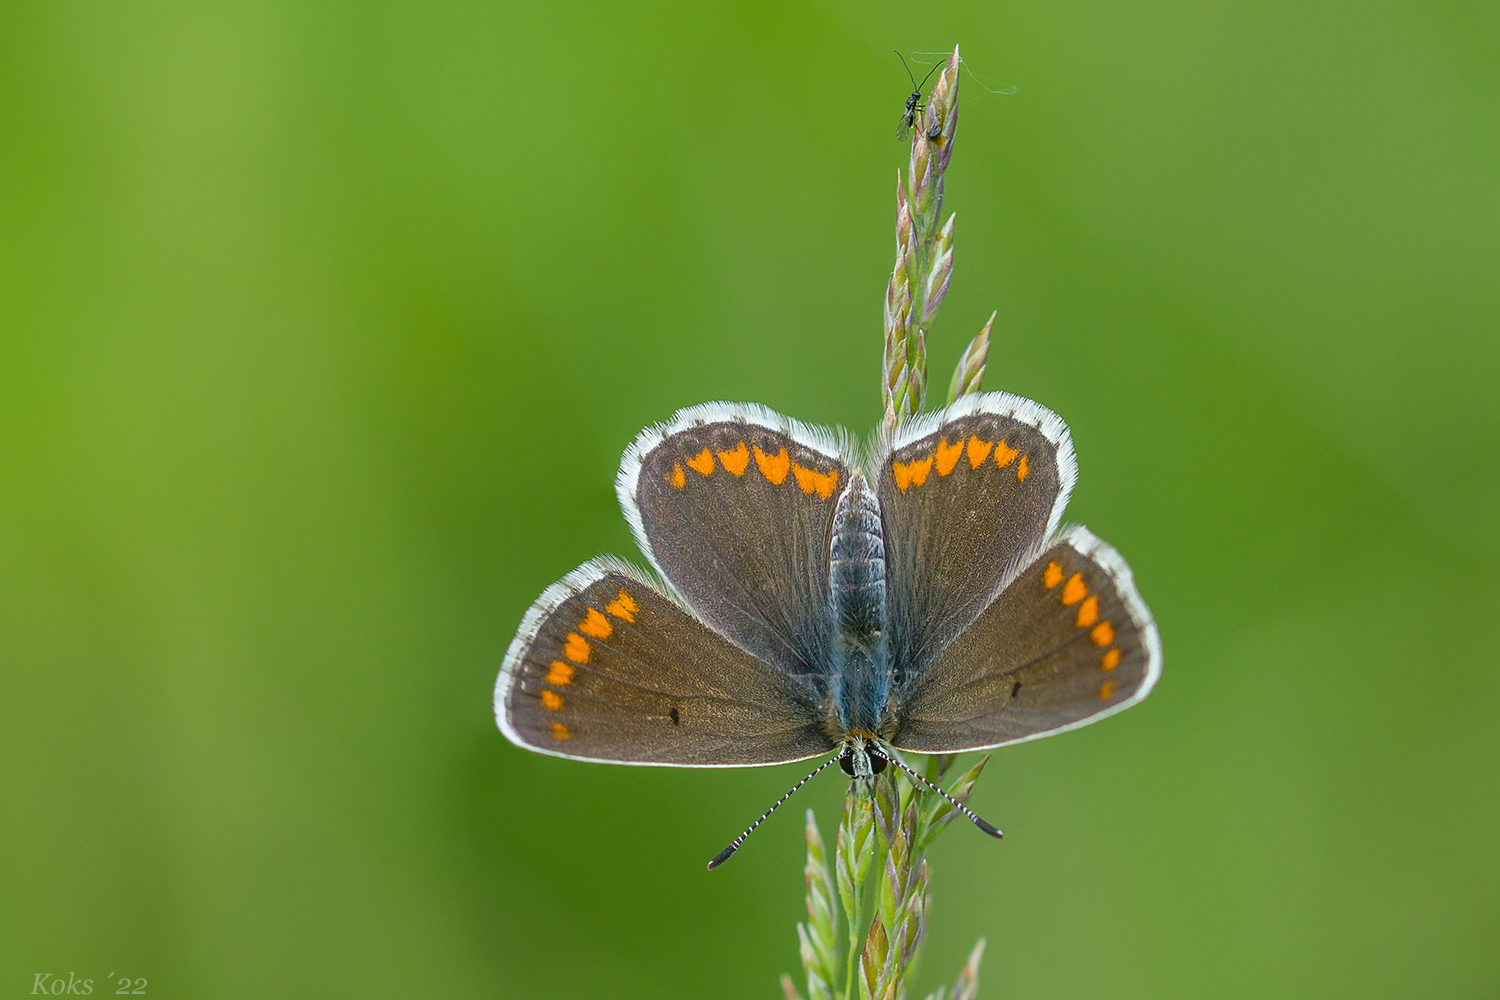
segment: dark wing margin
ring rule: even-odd
[[[640,546],[657,571],[704,623],[732,642],[789,675],[809,677],[823,674],[831,660],[833,626],[828,607],[828,578],[832,523],[837,497],[849,480],[852,449],[839,433],[811,427],[752,404],[710,403],[678,411],[667,423],[644,430],[625,453],[615,485],[621,506]]]
[[[997,593],[1022,570],[1057,529],[1078,473],[1069,431],[1061,419],[1041,405],[1006,392],[967,395],[944,409],[904,423],[878,447],[871,471],[881,505],[887,556],[888,620],[898,683],[921,671],[989,605]]]
[[[900,692],[897,732],[891,743],[899,749],[930,753],[984,749],[1031,740],[1078,728],[1126,709],[1145,698],[1160,676],[1162,656],[1157,628],[1134,583],[1130,568],[1114,549],[1082,527],[1074,527],[1045,549],[937,659]]]
[[[527,612],[503,660],[493,696],[496,721],[504,735],[519,746],[550,755],[593,762],[681,767],[728,767],[776,764],[828,753],[834,746],[819,724],[818,701],[809,686],[778,671],[709,630],[660,591],[642,573],[615,559],[592,559],[546,590]]]

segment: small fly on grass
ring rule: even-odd
[[[913,84],[913,91],[906,100],[905,107],[900,120],[896,136],[898,141],[905,141],[909,138],[911,131],[924,108],[921,98],[921,91],[932,74],[942,63],[935,63],[919,85],[916,80],[900,51],[892,49],[901,61]]]

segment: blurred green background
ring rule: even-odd
[[[636,555],[611,491],[618,454],[642,426],[704,399],[756,400],[808,421],[873,426],[905,76],[891,52],[961,46],[973,69],[1017,91],[985,96],[966,75],[947,205],[958,212],[956,277],[931,347],[935,387],[992,308],[1000,309],[986,384],[1040,399],[1071,423],[1082,468],[1071,512],[1125,552],[1162,628],[1166,673],[1146,704],[1101,726],[998,753],[975,799],[1005,843],[956,827],[935,847],[935,914],[920,989],[948,980],[983,934],[985,997],[1471,997],[1500,995],[1500,655],[1500,6],[1474,0],[947,4],[252,3],[103,5],[52,0],[0,6],[0,996],[24,995],[38,972],[145,977],[157,996],[772,997],[798,963],[794,923],[803,914],[799,808],[815,805],[829,831],[846,782],[826,775],[712,876],[703,863],[804,771],[682,772],[583,765],[520,752],[494,729],[489,698],[500,657],[529,601],[557,577],[599,551]]]

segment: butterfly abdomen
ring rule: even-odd
[[[836,698],[837,714],[844,732],[873,731],[882,719],[882,708],[890,691],[884,639],[886,608],[886,556],[879,500],[860,474],[855,471],[835,507],[830,555],[829,596],[831,614],[837,631]]]
[[[860,474],[855,473],[836,504],[830,555],[830,609],[839,634],[840,645],[846,648],[857,647],[872,653],[879,644],[884,622],[886,597],[886,563],[879,502]]]

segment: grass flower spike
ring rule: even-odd
[[[956,757],[941,754],[928,757],[923,768],[908,778],[901,760],[874,778],[853,781],[847,794],[831,867],[813,812],[807,814],[805,867],[807,922],[797,925],[806,997],[789,975],[781,978],[787,1000],[904,1000],[925,941],[932,896],[932,872],[925,852],[966,803],[989,758],[983,757],[945,788],[952,801],[937,792]],[[935,82],[912,132],[908,165],[896,175],[896,253],[884,304],[884,347],[882,381],[885,428],[888,432],[923,409],[927,387],[927,337],[945,298],[953,272],[954,215],[939,224],[944,197],[944,174],[952,153],[957,124],[959,52],[956,46]],[[981,389],[994,313],[961,356],[948,389],[948,402]],[[986,943],[980,939],[951,989],[942,986],[926,1000],[975,1000],[978,987],[978,967]]]
[[[834,993],[833,987],[838,947],[835,928],[836,907],[833,882],[828,869],[825,849],[812,810],[808,810],[806,827],[807,859],[805,869],[808,922],[798,925],[801,955],[808,989],[808,1000],[832,1000]]]
[[[847,795],[830,875],[824,844],[812,812],[808,811],[806,879],[808,922],[797,925],[806,991],[804,998],[789,975],[782,978],[783,994],[791,1000],[903,1000],[920,956],[930,911],[932,875],[925,851],[958,812],[940,795],[908,780],[894,767],[870,783],[852,782]],[[928,999],[974,998],[977,987],[977,967],[984,943],[981,939],[951,992],[941,989]],[[958,802],[965,803],[985,765],[983,758],[945,789]],[[948,755],[929,758],[924,777],[939,788],[954,758]],[[846,937],[835,933],[841,918],[848,932]]]
[[[939,225],[944,197],[944,173],[952,154],[957,127],[959,50],[955,47],[923,106],[921,119],[912,133],[909,163],[897,176],[896,255],[887,290],[884,309],[884,347],[882,389],[885,430],[893,430],[897,424],[921,411],[927,395],[927,339],[946,295],[953,270],[954,214]],[[980,389],[993,317],[966,350],[950,384],[948,401]]]
[[[922,119],[912,133],[909,161],[904,179],[898,171],[897,186],[896,258],[888,286],[885,309],[885,343],[883,390],[886,429],[920,411],[926,399],[926,335],[945,296],[952,267],[952,217],[941,227],[937,223],[943,200],[943,173],[950,157],[956,129],[959,55],[957,47],[935,82],[924,107]]]
[[[951,404],[961,396],[980,391],[986,363],[990,332],[997,314],[993,312],[980,332],[973,338],[957,364],[950,384],[947,401]]]

